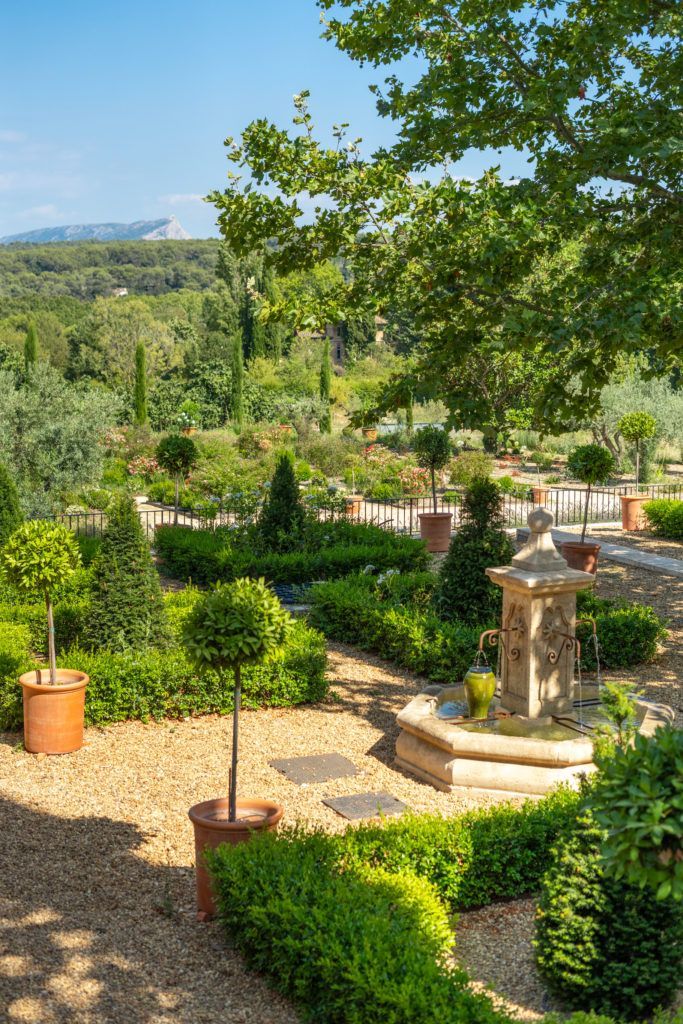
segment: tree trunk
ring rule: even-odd
[[[640,442],[636,440],[636,454],[635,477],[635,494],[639,493],[640,464]]]
[[[239,714],[241,702],[241,669],[238,663],[235,668],[234,697],[232,744],[229,795],[229,820],[232,822],[236,821],[237,811],[237,779]]]
[[[49,670],[49,677],[50,685],[56,685],[56,658],[54,621],[52,604],[47,592],[45,596],[47,613],[48,631],[48,648]]]
[[[432,495],[433,499],[434,513],[436,514],[438,510],[437,503],[436,485],[435,474],[435,470],[432,466],[431,471],[431,475]]]
[[[174,506],[174,525],[178,525],[179,494],[179,477],[177,474],[175,477]]]
[[[591,486],[589,483],[587,486],[586,498],[582,530],[581,537],[581,543],[584,543],[587,527],[587,523],[590,500],[591,490]]]

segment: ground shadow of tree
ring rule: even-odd
[[[38,1024],[176,1024],[232,1020],[242,1022],[296,1022],[296,1013],[257,976],[247,973],[239,957],[226,948],[219,924],[199,925],[195,921],[193,869],[152,864],[142,856],[146,835],[132,824],[107,818],[61,818],[0,798],[0,1004],[8,1021],[34,1021]]]

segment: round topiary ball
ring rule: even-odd
[[[655,901],[651,890],[606,878],[600,849],[604,834],[588,814],[579,823],[577,830],[561,842],[554,851],[552,864],[543,880],[537,913],[535,946],[538,969],[549,990],[569,1009],[592,1011],[624,1020],[643,1020],[658,1007],[671,1003],[679,984],[683,950],[683,905],[668,901]]]

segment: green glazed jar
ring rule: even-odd
[[[470,666],[464,678],[464,688],[468,703],[469,714],[472,719],[484,719],[488,717],[489,709],[496,687],[496,682],[494,674],[490,667],[484,666]]]

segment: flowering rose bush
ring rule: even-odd
[[[429,471],[423,468],[415,466],[407,466],[399,472],[398,477],[402,493],[411,496],[423,495],[429,492],[430,484],[430,476]]]
[[[127,472],[133,476],[141,476],[148,480],[160,471],[160,467],[155,457],[140,455],[130,460],[127,466]]]

